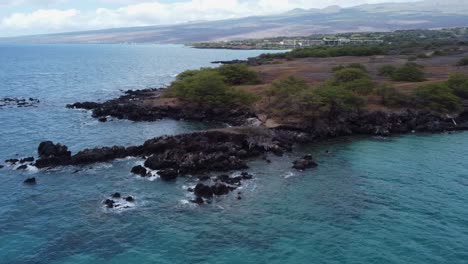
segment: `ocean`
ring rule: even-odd
[[[196,184],[196,180],[188,177],[169,183],[154,179],[143,179],[129,173],[131,168],[144,160],[131,158],[77,168],[69,167],[41,171],[32,169],[18,171],[11,165],[0,170],[0,246],[0,264],[57,264],[226,263],[357,263],[409,263],[416,264],[439,263],[468,263],[468,133],[461,132],[452,134],[416,134],[396,136],[385,139],[368,137],[347,137],[299,147],[282,157],[271,156],[271,165],[262,160],[252,160],[248,171],[254,175],[254,180],[245,181],[241,189],[242,200],[237,199],[237,191],[203,206],[187,202],[194,197],[186,189]],[[212,66],[211,61],[241,59],[258,55],[265,51],[200,50],[174,45],[0,45],[0,97],[37,98],[41,103],[29,108],[0,107],[0,159],[35,156],[39,142],[49,140],[67,145],[73,152],[98,146],[135,145],[157,136],[183,133],[224,126],[220,124],[167,120],[153,122],[114,121],[100,124],[88,111],[66,109],[64,105],[80,101],[103,101],[119,96],[124,90],[166,86],[183,70]],[[136,198],[135,207],[119,210],[107,210],[101,202],[116,192]],[[321,166],[302,173],[291,169],[292,161],[307,153],[312,154]],[[28,187],[22,183],[27,177],[36,177],[38,185]]]

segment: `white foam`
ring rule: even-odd
[[[27,168],[26,170],[30,173],[32,174],[40,172],[39,171],[39,170],[36,166],[28,165],[27,164]]]
[[[283,177],[286,179],[296,176],[293,172],[290,172],[286,173]]]

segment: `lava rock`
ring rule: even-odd
[[[103,203],[107,208],[114,208],[115,206],[115,201],[110,199],[106,199]]]
[[[33,185],[34,185],[38,182],[36,182],[36,178],[32,177],[34,178],[29,178],[24,181],[24,184]]]
[[[60,157],[64,156],[69,157],[71,156],[71,152],[69,151],[67,146],[59,144],[55,144],[51,141],[43,141],[45,142],[41,142],[38,148],[38,153],[41,158],[56,157]]]
[[[22,165],[18,167],[17,166],[16,170],[25,170],[29,167],[26,165]]]
[[[207,185],[200,183],[198,184],[197,184],[194,190],[194,194],[198,197],[206,198],[208,199],[213,197],[213,191],[211,187]]]
[[[314,168],[318,166],[318,164],[314,161],[312,156],[311,155],[307,155],[300,159],[293,162],[293,168],[299,170],[305,170],[309,168]]]
[[[172,181],[176,180],[178,176],[178,172],[175,170],[170,168],[168,169],[162,170],[158,172],[158,174],[162,180],[167,181]]]
[[[106,117],[102,117],[98,119],[99,122],[103,122],[104,123],[108,121],[108,119]]]
[[[235,189],[235,187],[231,187],[225,184],[221,183],[216,183],[215,185],[211,187],[212,191],[213,194],[217,196],[225,195],[229,193],[230,192]]]
[[[6,162],[4,163],[9,163],[13,165],[14,165],[18,162],[20,161],[17,159],[9,159],[4,161]]]
[[[34,157],[29,157],[27,158],[22,159],[18,162],[23,163],[30,162],[34,162],[35,158],[34,160]]]
[[[131,196],[129,196],[124,199],[128,202],[132,202],[132,203],[136,200]]]
[[[241,175],[242,179],[245,180],[253,179],[253,175],[250,174],[246,172],[242,172]]]
[[[199,204],[199,205],[204,204],[204,202],[203,198],[199,197],[197,197],[193,200],[191,200],[192,203]]]
[[[225,183],[232,185],[240,185],[243,178],[242,176],[235,177],[231,177],[228,175],[221,175],[217,177],[217,180],[222,182]]]
[[[134,166],[131,171],[131,173],[141,176],[141,177],[145,177],[149,175],[148,171],[147,170],[147,169],[140,165],[136,166]]]
[[[114,193],[111,197],[114,198],[121,198],[121,194],[117,192],[118,193]]]

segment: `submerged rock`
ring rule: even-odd
[[[34,160],[34,157],[27,157],[29,158],[24,158],[19,161],[20,163],[33,162],[34,162],[35,158]]]
[[[196,199],[191,200],[192,203],[199,204],[199,205],[204,204],[204,202],[203,198],[199,197],[194,198]]]
[[[111,197],[114,198],[121,198],[121,194],[117,192],[118,193],[114,193]]]
[[[6,162],[4,163],[9,163],[13,165],[14,165],[18,162],[20,161],[17,159],[9,159],[4,161]]]
[[[140,165],[136,166],[134,166],[131,171],[131,173],[141,176],[141,177],[145,177],[149,175],[148,171],[147,170],[147,169]]]
[[[4,168],[4,165],[0,165],[0,169]]]
[[[34,185],[38,182],[36,182],[36,178],[32,177],[34,178],[29,178],[24,181],[24,184],[33,185]]]
[[[136,200],[131,196],[129,196],[125,198],[125,201],[130,202],[134,203],[133,202]]]
[[[307,155],[300,159],[293,162],[293,168],[299,170],[305,170],[309,168],[314,168],[318,166],[318,164],[314,161],[312,156],[311,155]]]
[[[106,199],[103,203],[107,208],[114,208],[115,206],[115,201],[110,199]]]
[[[16,170],[25,170],[29,167],[26,165],[22,165],[18,167],[17,166]]]

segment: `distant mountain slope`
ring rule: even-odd
[[[300,36],[324,33],[355,32],[366,31],[388,31],[402,29],[454,27],[468,26],[468,0],[426,0],[421,2],[411,3],[368,4],[349,8],[341,8],[337,6],[333,6],[323,9],[296,9],[282,14],[269,16],[244,18],[218,21],[198,22],[167,26],[155,26],[113,29],[93,31],[21,37],[0,39],[0,42],[70,43],[121,43],[125,42],[136,43],[182,43],[206,41],[212,41],[281,36]]]

